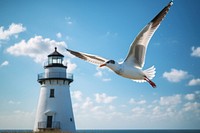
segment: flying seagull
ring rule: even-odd
[[[123,77],[131,79],[134,81],[139,82],[148,82],[155,89],[156,85],[152,80],[155,76],[156,70],[155,72],[155,67],[153,66],[145,70],[142,70],[143,67],[145,63],[145,57],[148,44],[150,40],[154,33],[160,25],[161,22],[164,18],[173,4],[173,1],[170,1],[167,6],[162,9],[142,30],[137,36],[130,46],[129,52],[127,56],[124,61],[119,63],[113,60],[109,60],[98,56],[84,53],[75,51],[69,49],[65,49],[73,55],[80,58],[93,64],[98,65],[101,67],[105,66],[109,68],[117,74]]]

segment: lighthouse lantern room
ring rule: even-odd
[[[48,61],[44,66],[45,72],[40,74],[38,74],[38,82],[39,82],[41,86],[36,115],[34,129],[35,132],[40,131],[46,131],[50,130],[53,131],[72,132],[72,133],[76,131],[75,127],[75,123],[73,113],[70,94],[69,86],[72,81],[73,83],[73,75],[66,72],[67,68],[67,66],[63,64],[63,60],[64,56],[57,51],[56,47],[55,50],[52,54],[48,55]]]

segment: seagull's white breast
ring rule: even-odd
[[[115,73],[126,78],[138,80],[142,79],[141,80],[145,79],[144,78],[144,74],[142,70],[134,67],[132,66],[131,66],[124,64],[118,64],[120,65],[116,68],[118,69],[113,70]]]

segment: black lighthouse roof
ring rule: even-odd
[[[52,53],[48,55],[48,57],[55,56],[65,57],[57,51],[57,47],[55,47],[55,51]]]

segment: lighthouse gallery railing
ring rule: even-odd
[[[60,122],[56,121],[52,121],[51,125],[50,123],[49,125],[47,121],[41,121],[43,122],[38,122],[38,129],[60,129]]]
[[[68,79],[73,80],[73,74],[69,73],[59,72],[50,72],[46,73],[42,73],[38,74],[38,80],[40,80],[48,78],[64,78]]]

